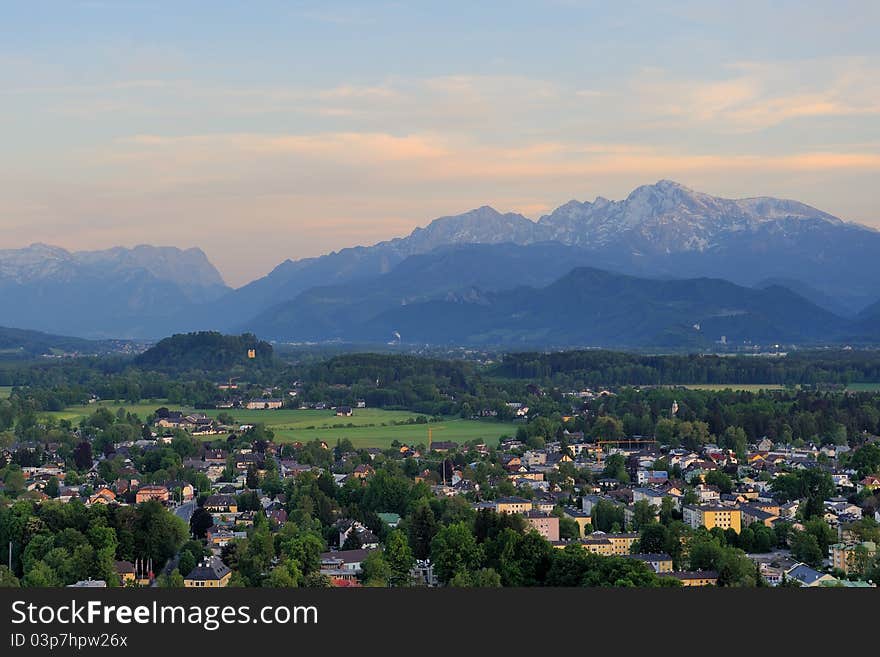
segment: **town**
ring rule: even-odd
[[[0,568],[0,584],[7,586],[310,587],[409,586],[692,586],[875,587],[880,570],[880,437],[855,425],[880,421],[880,399],[872,392],[741,391],[629,386],[550,388],[545,381],[522,381],[516,398],[460,401],[460,409],[485,435],[460,441],[446,439],[433,415],[372,432],[405,429],[410,440],[389,440],[382,446],[356,446],[348,438],[297,440],[298,430],[279,429],[278,414],[317,413],[326,426],[354,432],[359,415],[374,412],[362,387],[341,384],[313,386],[305,376],[285,386],[224,382],[199,385],[214,396],[210,411],[158,404],[142,417],[126,409],[124,400],[110,407],[88,390],[79,423],[35,412],[38,386],[14,387],[0,404],[5,428],[0,455],[0,536],[7,558]],[[851,409],[848,424],[807,427],[804,409],[821,403],[826,415]],[[735,425],[733,408],[744,418],[755,409],[762,416],[761,436],[752,418]],[[726,415],[716,432],[703,418],[713,410]],[[445,404],[460,392],[437,392]],[[358,365],[374,369],[376,355]]]

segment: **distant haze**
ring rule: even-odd
[[[571,199],[624,198],[638,185],[668,178],[720,197],[772,196],[799,200],[846,220],[880,227],[876,180],[880,179],[880,6],[877,2],[629,2],[624,8],[578,0],[421,3],[305,2],[213,3],[162,0],[72,1],[35,0],[4,5],[0,31],[0,251],[42,242],[75,251],[153,244],[201,248],[234,288],[263,275],[280,262],[407,234],[432,219],[487,205],[536,219]]]

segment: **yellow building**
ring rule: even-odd
[[[631,553],[633,544],[639,538],[639,534],[634,532],[630,533],[615,533],[593,532],[580,542],[585,548],[594,553],[606,556],[627,555]]]
[[[718,573],[714,571],[676,571],[665,575],[679,580],[683,586],[687,587],[702,586],[717,586]]]
[[[594,538],[591,536],[579,541],[582,548],[594,554],[597,554],[603,556],[613,556],[614,545],[607,538]]]
[[[876,557],[877,553],[877,547],[875,543],[870,541],[847,544],[841,543],[830,545],[831,564],[833,568],[843,571],[846,574],[863,572],[866,562]]]
[[[523,514],[533,509],[532,501],[528,499],[517,497],[503,497],[495,500],[495,511],[500,514]]]
[[[649,565],[656,573],[665,575],[673,572],[673,561],[670,555],[663,553],[639,553],[635,554],[624,555],[628,558],[641,561]]]
[[[115,561],[115,570],[120,579],[121,584],[124,586],[134,583],[136,579],[136,570],[133,563],[126,561]]]
[[[737,534],[741,532],[742,524],[742,514],[740,510],[735,508],[722,506],[706,506],[684,505],[683,510],[683,521],[693,528],[704,527],[709,530],[718,527],[724,530],[733,529]]]
[[[564,516],[575,521],[579,527],[579,537],[582,538],[592,529],[592,520],[590,515],[578,509],[568,507],[564,509]]]
[[[632,553],[633,544],[639,539],[639,533],[635,532],[629,532],[627,533],[607,533],[603,536],[612,543],[612,555],[624,555]],[[595,533],[591,536],[597,536],[599,533]]]
[[[224,564],[220,558],[213,556],[203,560],[188,574],[184,578],[184,585],[188,588],[219,588],[226,587],[231,576],[231,570]]]

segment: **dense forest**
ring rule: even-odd
[[[526,352],[506,354],[502,362],[488,369],[490,376],[541,380],[563,385],[611,386],[617,385],[724,384],[769,384],[792,385],[843,384],[858,382],[880,382],[880,351],[860,351],[832,350],[795,352],[777,356],[729,356],[696,354],[686,355],[658,355],[652,356],[600,350],[588,350],[547,353]]]

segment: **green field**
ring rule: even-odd
[[[428,443],[428,428],[432,433],[432,439],[462,443],[470,440],[479,439],[494,446],[502,435],[516,435],[516,426],[512,424],[477,420],[465,420],[454,417],[426,424],[402,424],[420,415],[412,412],[377,409],[355,409],[352,417],[337,417],[334,411],[280,409],[274,410],[217,409],[200,411],[213,418],[223,412],[232,415],[238,424],[265,423],[275,434],[279,442],[323,440],[331,444],[342,438],[348,438],[356,448],[376,447],[386,448],[395,440],[410,444]],[[58,419],[67,419],[75,424],[95,411],[98,406],[107,407],[113,414],[121,407],[144,418],[163,404],[173,410],[193,411],[189,409],[159,402],[134,404],[103,402],[86,406],[73,406],[61,411],[46,414]]]
[[[12,388],[9,386],[0,386],[0,399],[4,399],[9,397]]]
[[[692,384],[683,386],[694,390],[717,391],[721,391],[729,389],[735,391],[758,392],[762,390],[784,390],[785,386],[778,384]]]
[[[148,403],[142,402],[137,404],[102,401],[93,404],[72,406],[68,407],[62,411],[56,411],[48,412],[45,414],[56,419],[66,419],[76,424],[82,419],[92,415],[98,407],[103,407],[108,409],[115,414],[119,408],[123,408],[128,412],[134,413],[143,419],[160,407],[165,406],[170,408],[164,400],[158,400]],[[190,411],[192,409],[178,409]]]
[[[875,392],[880,391],[880,383],[851,383],[846,386],[846,390],[857,392]]]
[[[516,432],[515,425],[488,421],[466,420],[455,417],[444,421],[418,425],[374,426],[365,426],[349,428],[303,429],[281,429],[273,427],[277,438],[280,442],[322,440],[333,446],[338,439],[348,438],[356,448],[378,447],[383,448],[389,447],[394,440],[409,444],[428,444],[428,430],[431,429],[431,440],[453,441],[459,443],[478,439],[489,445],[497,445],[498,439],[503,435],[513,436]]]
[[[467,420],[452,418],[426,424],[400,424],[416,418],[419,414],[407,411],[397,411],[378,409],[354,409],[352,417],[337,417],[332,410],[236,410],[225,410],[240,424],[263,422],[273,431],[280,442],[323,440],[333,445],[338,439],[347,438],[358,448],[375,447],[386,448],[395,440],[409,444],[428,443],[428,428],[432,429],[432,440],[447,440],[461,443],[476,439],[484,440],[489,444],[496,444],[501,435],[514,435],[517,429],[514,425],[489,421]],[[215,418],[223,410],[209,410],[204,413]]]

